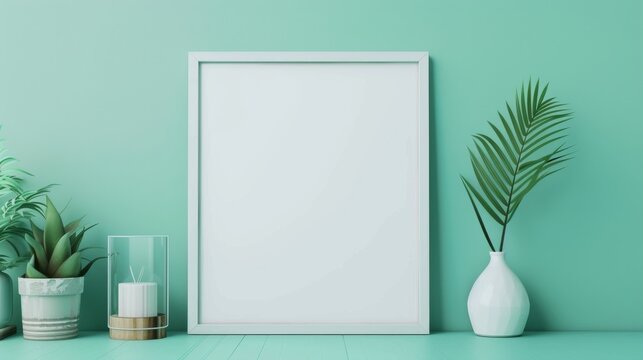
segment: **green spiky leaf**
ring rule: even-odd
[[[47,276],[46,276],[35,268],[34,261],[34,257],[33,255],[28,263],[27,262],[25,276],[28,278],[47,278]]]
[[[101,257],[98,257],[88,262],[82,269],[79,276],[84,276],[89,270],[96,261],[103,259],[107,259],[106,255]]]
[[[88,227],[83,227],[83,229],[79,232],[70,238],[71,242],[72,252],[77,252],[82,241],[85,233],[92,228],[98,225],[99,224],[94,224]]]
[[[43,230],[38,227],[32,220],[30,220],[33,236],[38,242],[44,246],[44,234]]]
[[[80,217],[82,218],[79,218],[66,225],[64,228],[65,233],[75,232],[76,230],[80,224],[84,217]]]
[[[46,209],[45,220],[46,222],[44,232],[44,246],[47,256],[51,256],[56,245],[59,239],[65,234],[64,230],[64,226],[61,218],[59,213],[56,209],[54,205],[48,197],[46,197]]]
[[[81,266],[81,253],[78,252],[73,254],[63,262],[63,263],[55,272],[51,278],[63,278],[76,277],[80,276]]]
[[[38,269],[42,269],[44,271],[48,266],[48,258],[47,258],[42,244],[37,241],[31,236],[29,234],[25,234],[25,240],[31,249],[31,250],[35,257]]]
[[[58,268],[72,255],[71,248],[69,239],[70,233],[66,233],[66,234],[62,236],[56,245],[49,260],[49,263],[47,269],[47,274],[51,274],[55,273]]]

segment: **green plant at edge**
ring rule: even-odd
[[[492,136],[479,133],[474,135],[475,151],[469,150],[470,158],[478,187],[461,175],[461,178],[487,242],[492,251],[497,251],[476,203],[480,204],[489,216],[501,226],[499,251],[503,251],[507,227],[526,195],[543,179],[563,169],[562,164],[571,158],[569,147],[564,145],[566,124],[572,117],[572,113],[553,97],[547,97],[548,84],[541,89],[539,80],[533,88],[530,80],[527,88],[521,87],[520,93],[516,92],[514,108],[506,102],[506,116],[499,112],[500,126],[488,122],[493,131]]]
[[[6,255],[0,254],[0,272],[3,272],[7,270],[15,267],[20,263],[24,261],[28,260],[28,257],[23,257],[19,256],[11,257]]]
[[[98,257],[88,262],[85,266],[81,268],[81,252],[84,250],[79,248],[85,233],[97,224],[79,229],[82,217],[64,226],[60,214],[47,196],[46,200],[45,223],[44,229],[40,229],[32,221],[32,235],[25,234],[25,239],[32,252],[31,258],[27,264],[25,278],[60,278],[83,277],[96,261],[106,257]]]
[[[21,241],[24,235],[30,231],[27,225],[27,221],[35,214],[42,214],[44,205],[39,199],[48,192],[51,186],[47,186],[34,190],[27,191],[23,189],[24,180],[23,176],[32,176],[26,171],[12,166],[18,161],[14,158],[9,156],[3,155],[0,160],[0,244],[5,244],[13,251],[13,255],[0,255],[0,271],[4,271],[16,266],[28,258],[21,256],[19,248],[13,241],[17,240]],[[0,146],[0,153],[4,153],[5,149]]]

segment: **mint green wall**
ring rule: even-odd
[[[431,320],[433,329],[454,330],[469,329],[465,301],[472,282],[487,262],[486,247],[457,175],[471,173],[466,151],[472,132],[487,131],[486,124],[524,78],[539,77],[552,83],[552,93],[571,106],[577,113],[569,136],[578,153],[566,171],[550,179],[532,193],[510,227],[507,247],[508,261],[523,280],[532,299],[530,329],[643,329],[643,240],[641,236],[643,165],[643,125],[640,108],[643,82],[642,3],[637,1],[400,1],[366,0],[142,1],[62,1],[0,0],[0,117],[7,146],[36,177],[36,183],[59,183],[54,196],[60,205],[73,198],[67,218],[86,213],[88,222],[100,222],[89,238],[91,244],[104,244],[107,234],[158,233],[171,235],[171,323],[176,330],[186,328],[186,197],[187,51],[195,50],[428,50],[431,55]],[[90,272],[83,301],[82,327],[105,328],[105,263]]]

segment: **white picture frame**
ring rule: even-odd
[[[190,52],[188,62],[188,334],[429,334],[429,84],[428,52]]]

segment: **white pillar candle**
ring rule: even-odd
[[[158,316],[157,309],[157,283],[153,282],[126,282],[118,284],[118,317],[149,317]]]

